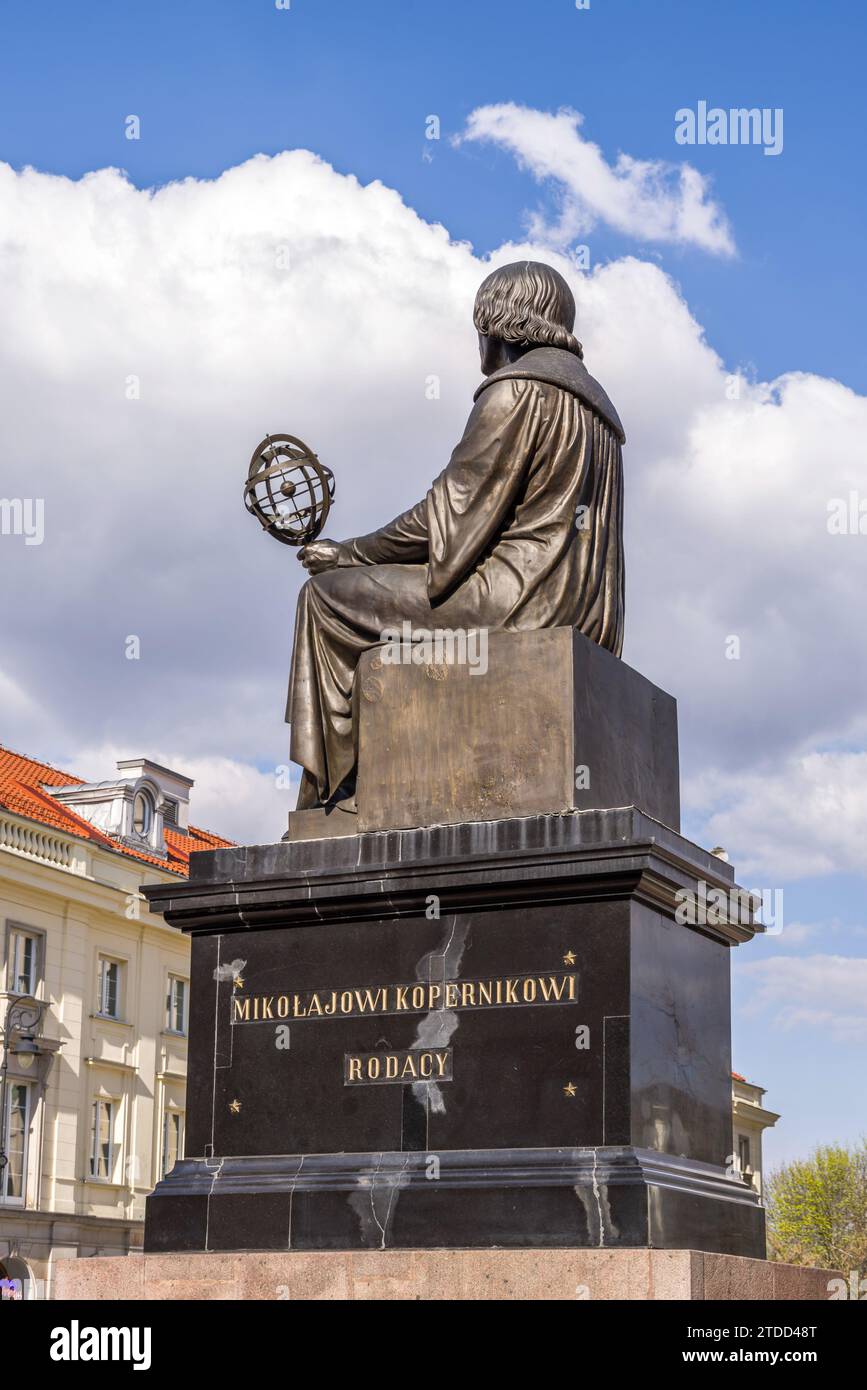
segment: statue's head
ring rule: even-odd
[[[551,266],[536,261],[520,261],[498,268],[483,281],[476,295],[473,318],[478,331],[482,370],[487,374],[531,348],[546,346],[558,347],[583,357],[582,346],[573,333],[576,310],[573,296],[563,276]]]

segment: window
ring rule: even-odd
[[[12,929],[10,933],[9,966],[7,977],[7,988],[10,993],[22,995],[31,995],[35,993],[37,982],[38,937],[22,930]]]
[[[0,1175],[0,1196],[5,1202],[23,1205],[25,1196],[29,1131],[30,1125],[30,1088],[29,1084],[13,1081],[8,1087],[6,1105],[5,1130],[6,1138],[7,1164]]]
[[[165,1177],[171,1170],[177,1161],[183,1154],[184,1118],[183,1112],[168,1109],[164,1114],[161,1177]]]
[[[188,984],[186,980],[180,977],[170,976],[167,1000],[166,1030],[171,1032],[182,1034],[186,1033],[187,1021],[186,1017]]]
[[[745,1180],[751,1181],[751,1151],[750,1140],[748,1136],[738,1135],[738,1154],[740,1171]]]
[[[165,825],[177,825],[178,819],[178,804],[175,800],[165,799],[163,803],[163,819]]]
[[[110,1180],[113,1172],[113,1144],[114,1102],[108,1100],[98,1099],[93,1102],[90,1169],[92,1178]]]
[[[144,838],[149,835],[153,823],[154,805],[151,796],[145,791],[140,791],[135,796],[133,806],[133,827],[136,834]]]
[[[102,957],[99,961],[98,996],[98,1007],[97,1011],[100,1015],[111,1018],[120,1018],[120,998],[121,964],[117,961]]]

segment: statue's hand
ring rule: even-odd
[[[339,543],[326,539],[322,539],[310,543],[298,551],[298,558],[307,571],[312,575],[335,568],[352,564],[348,549]]]

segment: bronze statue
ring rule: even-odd
[[[571,626],[619,656],[622,646],[624,598],[622,527],[622,425],[609,398],[583,365],[581,345],[573,334],[576,304],[565,280],[555,269],[539,262],[524,261],[501,267],[486,278],[475,297],[474,316],[484,380],[476,392],[466,428],[447,465],[421,502],[372,534],[339,542],[320,538],[298,553],[310,576],[299,595],[286,719],[291,725],[290,757],[303,768],[298,808],[342,802],[351,810],[355,761],[353,678],[361,654],[383,642],[382,634],[407,622],[414,628],[518,630]]]

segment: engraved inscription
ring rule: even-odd
[[[519,975],[488,979],[382,985],[371,988],[338,990],[326,989],[296,993],[234,995],[231,1000],[231,1023],[238,1024],[296,1019],[370,1016],[493,1008],[569,1004],[577,1001],[577,973],[563,973],[551,975]]]
[[[344,1081],[347,1085],[388,1083],[409,1085],[421,1081],[433,1081],[440,1082],[452,1080],[452,1048],[443,1048],[344,1054]]]

